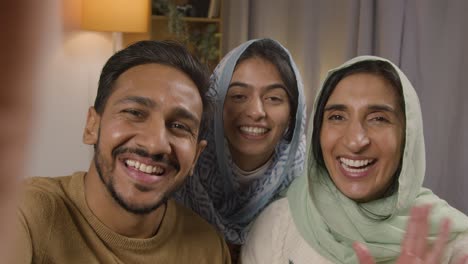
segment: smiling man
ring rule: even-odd
[[[89,109],[83,137],[84,143],[94,146],[94,157],[88,172],[78,172],[70,176],[55,178],[33,178],[27,181],[24,198],[19,210],[20,234],[17,263],[230,263],[229,253],[222,237],[205,221],[169,198],[192,172],[197,159],[207,142],[198,138],[205,99],[204,95],[208,85],[208,76],[202,65],[180,45],[169,42],[144,41],[135,44],[113,55],[105,65],[101,74],[95,105]]]

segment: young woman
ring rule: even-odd
[[[330,72],[317,96],[314,107],[313,119],[310,123],[305,174],[292,184],[287,193],[287,198],[281,199],[270,205],[257,219],[242,250],[242,263],[358,263],[352,246],[356,241],[365,245],[377,263],[394,263],[398,258],[399,263],[457,263],[468,250],[468,218],[422,186],[425,172],[425,154],[421,111],[419,101],[415,91],[406,77],[395,65],[384,59],[371,56],[362,56],[349,61],[340,67]],[[409,233],[405,238],[405,228],[413,206],[413,220],[409,226]],[[437,240],[432,252],[426,245],[426,235],[432,241]],[[441,254],[446,235],[450,242],[445,254]],[[424,204],[431,204],[431,213],[427,207],[417,207]],[[449,234],[449,225],[446,218],[450,219],[452,227]],[[428,222],[422,221],[430,214]],[[438,236],[438,225],[442,230]]]
[[[215,109],[212,113],[205,116],[208,126],[203,136],[207,139],[208,145],[201,155],[193,175],[187,179],[186,185],[177,193],[176,198],[219,228],[229,243],[237,245],[243,244],[250,224],[260,211],[288,187],[291,182],[303,170],[305,147],[305,128],[306,114],[302,82],[295,64],[288,51],[277,42],[270,39],[260,39],[246,42],[233,50],[225,56],[212,75],[210,92],[213,97]]]

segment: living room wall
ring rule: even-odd
[[[39,79],[35,88],[34,123],[31,133],[31,142],[29,152],[29,158],[25,161],[27,176],[51,176],[66,175],[78,170],[87,170],[92,156],[92,148],[82,143],[82,134],[88,108],[93,103],[101,68],[112,53],[112,42],[111,33],[92,32],[80,30],[79,25],[79,0],[68,0],[64,1],[48,0],[43,2],[47,7],[47,21],[42,22],[43,45],[42,49],[43,55],[39,62]]]

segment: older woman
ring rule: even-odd
[[[358,263],[352,246],[355,241],[365,244],[377,263],[394,263],[401,254],[420,263],[442,263],[454,262],[468,251],[468,218],[422,186],[425,170],[425,154],[420,105],[415,91],[405,75],[389,61],[378,57],[362,56],[349,61],[330,72],[316,98],[313,118],[309,132],[308,158],[304,177],[300,177],[292,184],[287,193],[287,198],[281,199],[270,205],[257,219],[242,250],[242,263]],[[443,257],[435,256],[428,262],[424,236],[424,245],[414,252],[406,248],[400,250],[410,212],[410,207],[429,203],[432,207],[428,225],[427,235],[431,241],[437,239],[437,228],[444,218],[449,218],[452,223],[447,250]],[[413,214],[423,218],[429,214],[428,207],[420,207]],[[443,246],[443,240],[438,239],[437,248]],[[449,226],[445,222],[443,229],[446,234]]]
[[[202,135],[208,142],[207,147],[201,155],[192,176],[188,178],[185,185],[176,195],[177,199],[219,228],[229,243],[239,245],[244,243],[249,225],[260,212],[264,208],[286,188],[303,169],[305,149],[305,107],[302,82],[297,69],[288,51],[277,42],[270,39],[260,39],[246,42],[228,53],[212,74],[211,93],[215,101],[215,108],[212,115],[205,116],[208,126],[207,132]]]

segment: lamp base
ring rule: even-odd
[[[122,46],[123,40],[123,36],[122,32],[112,32],[113,46],[113,52],[115,53],[121,50],[123,45]]]

